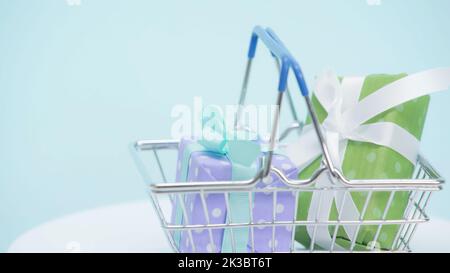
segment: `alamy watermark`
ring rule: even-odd
[[[65,0],[67,5],[70,6],[80,6],[82,3],[82,1],[80,0]]]
[[[67,244],[65,246],[65,252],[68,253],[80,253],[81,251],[81,244],[77,241],[69,241],[71,242],[67,242]]]
[[[380,6],[382,4],[382,0],[366,0],[367,5],[372,6]]]
[[[234,105],[226,105],[222,107],[218,105],[205,105],[201,97],[194,97],[192,105],[180,104],[174,106],[171,111],[172,122],[171,131],[171,138],[178,139],[188,136],[198,139],[203,138],[211,139],[217,136],[217,132],[221,133],[224,132],[228,133],[227,137],[242,140],[251,140],[254,135],[243,133],[239,129],[236,134],[229,135],[230,132],[236,132],[236,124],[238,128],[245,128],[245,131],[258,133],[264,139],[268,139],[272,131],[274,118],[279,110],[278,105],[259,105],[249,104],[244,106]],[[237,115],[239,118],[239,122],[235,123]]]

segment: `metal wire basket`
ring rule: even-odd
[[[425,210],[433,192],[441,190],[444,180],[438,173],[422,156],[418,157],[413,179],[348,180],[333,164],[319,123],[311,103],[307,88],[299,65],[272,30],[256,27],[252,35],[245,74],[239,104],[244,106],[252,62],[258,40],[262,41],[269,49],[276,62],[280,76],[278,89],[277,106],[281,107],[283,96],[285,92],[294,118],[293,123],[280,133],[280,138],[276,140],[279,117],[279,111],[276,112],[270,140],[270,147],[261,169],[253,179],[244,181],[222,181],[178,183],[169,182],[167,167],[175,165],[176,160],[172,158],[167,165],[163,164],[162,153],[176,154],[179,142],[175,140],[141,140],[131,144],[131,151],[139,170],[148,186],[149,192],[153,206],[160,219],[162,227],[174,251],[179,252],[179,245],[175,240],[174,234],[178,231],[187,233],[194,252],[196,251],[192,233],[199,229],[208,230],[212,252],[216,249],[212,234],[217,229],[230,230],[230,239],[233,252],[237,252],[233,231],[244,228],[249,229],[249,239],[248,252],[255,252],[254,228],[272,228],[272,242],[276,241],[275,227],[285,227],[293,231],[288,252],[352,252],[356,251],[409,252],[411,240],[419,224],[429,220]],[[321,167],[307,180],[293,180],[286,177],[282,171],[272,166],[272,158],[275,147],[283,145],[283,140],[293,132],[301,132],[303,125],[297,117],[291,95],[287,86],[287,74],[291,69],[297,80],[322,149],[323,158]],[[363,193],[365,197],[364,206],[358,219],[341,219],[340,215],[348,199],[343,199],[338,209],[337,219],[324,219],[317,217],[313,220],[297,219],[298,202],[303,193],[313,193],[322,196],[329,194],[337,195],[342,192],[349,193],[355,192]],[[192,224],[187,221],[181,224],[172,223],[169,216],[176,203],[180,206],[185,219],[189,219],[184,200],[186,195],[195,194],[200,196],[206,224]],[[254,193],[264,192],[273,196],[272,219],[265,221],[255,221],[252,212]],[[206,200],[207,194],[223,194],[227,211],[226,223],[212,224],[209,218],[209,209]],[[229,201],[230,195],[237,192],[247,193],[248,197],[250,221],[246,222],[233,221],[233,211]],[[295,216],[289,221],[279,221],[276,216],[277,197],[282,192],[291,192],[295,197]],[[365,216],[368,205],[376,192],[384,192],[389,194],[384,209],[379,218],[367,220]],[[395,219],[386,217],[395,195],[400,193],[408,194],[408,203],[402,216]],[[392,245],[389,249],[380,249],[376,243],[384,226],[395,226],[397,231]],[[362,250],[356,248],[356,240],[362,226],[375,226],[376,231],[372,241]],[[349,241],[349,246],[343,250],[336,244],[338,227],[354,227],[356,231]],[[316,231],[322,227],[332,228],[332,242],[328,248],[324,249],[316,245]],[[282,182],[283,187],[256,188],[256,183],[270,174],[276,174]],[[150,178],[147,165],[143,162],[142,152],[153,154],[155,172],[159,172],[161,179],[157,183]],[[296,230],[300,228],[308,228],[313,230],[309,245],[301,245],[295,241]],[[315,182],[320,176],[325,176],[333,182],[331,187],[316,187]],[[235,125],[239,126],[241,112],[239,108]],[[271,252],[276,252],[276,244],[272,243]]]

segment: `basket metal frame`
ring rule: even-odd
[[[334,249],[336,244],[338,226],[357,225],[357,230],[353,239],[351,237],[351,245],[347,252],[355,252],[356,240],[361,226],[368,225],[378,226],[373,242],[366,247],[368,252],[380,251],[387,252],[410,252],[409,244],[419,224],[426,222],[430,219],[425,211],[433,192],[441,190],[445,179],[420,155],[417,160],[414,179],[347,179],[332,162],[321,127],[311,102],[300,68],[295,60],[272,30],[256,27],[253,32],[246,68],[239,101],[239,105],[234,126],[241,127],[240,122],[241,110],[245,102],[252,64],[258,38],[268,46],[280,75],[280,82],[276,104],[278,109],[275,114],[269,145],[269,150],[261,165],[261,169],[253,179],[239,181],[179,182],[168,181],[165,170],[159,155],[161,151],[178,150],[179,140],[140,140],[132,143],[130,150],[137,166],[147,185],[153,206],[159,217],[161,225],[174,251],[179,252],[178,245],[174,240],[174,231],[184,231],[188,233],[191,246],[196,253],[192,232],[199,229],[208,230],[213,251],[217,249],[212,236],[212,229],[230,229],[232,250],[236,251],[233,229],[242,228],[250,228],[251,253],[255,251],[253,229],[264,227],[272,228],[272,242],[275,242],[275,227],[282,226],[293,229],[290,252],[341,252]],[[304,124],[299,120],[291,94],[285,81],[290,67],[297,78],[309,114],[318,139],[321,145],[323,158],[321,166],[308,180],[293,180],[286,177],[282,171],[272,166],[272,159],[275,148],[283,145],[283,140],[293,132],[301,133]],[[315,192],[319,194],[319,200],[326,191],[335,194],[339,191],[358,192],[367,192],[366,199],[358,220],[342,220],[340,216],[345,203],[345,198],[338,212],[338,220],[318,220],[312,221],[302,220],[282,221],[276,220],[275,210],[277,193],[291,191],[295,196],[295,204],[298,204],[299,192]],[[206,221],[205,225],[191,224],[187,221],[179,225],[173,224],[164,213],[161,204],[162,196],[168,196],[173,206],[178,199],[184,219],[189,219],[184,201],[187,194],[198,194],[201,198]],[[252,213],[253,193],[264,192],[273,195],[273,216],[271,221],[255,222]],[[250,222],[238,223],[232,221],[232,212],[229,205],[229,195],[233,192],[248,192]],[[227,222],[222,224],[210,224],[206,196],[212,193],[224,195],[227,212]],[[380,219],[364,220],[365,213],[374,192],[390,192],[389,198]],[[409,192],[409,201],[402,219],[386,219],[394,195],[399,192]],[[381,229],[385,225],[399,225],[392,248],[388,250],[380,250],[376,245]],[[331,249],[318,249],[315,243],[315,232],[318,226],[334,226]],[[284,93],[287,93],[288,102],[294,122],[281,132],[279,140],[276,138],[280,112]],[[311,226],[315,228],[309,247],[299,247],[295,242],[295,229],[301,226]],[[141,156],[141,152],[152,152],[162,180],[156,183],[150,177]],[[271,173],[276,174],[285,187],[276,187],[256,188],[256,184]],[[315,181],[320,175],[326,175],[332,182],[332,187],[320,188],[313,185]],[[272,252],[276,251],[275,244],[272,244]],[[297,205],[293,214],[297,216]]]

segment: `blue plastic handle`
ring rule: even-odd
[[[289,70],[292,69],[298,83],[301,92],[303,96],[308,96],[309,92],[301,69],[298,63],[295,59],[290,53],[282,42],[276,34],[269,28],[265,29],[257,25],[253,30],[250,43],[248,54],[248,58],[251,59],[255,57],[257,44],[259,39],[263,42],[270,51],[273,56],[277,58],[281,61],[281,68],[278,89],[279,92],[283,92],[286,90]]]

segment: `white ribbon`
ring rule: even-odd
[[[360,101],[359,98],[365,77],[346,77],[340,82],[336,75],[330,72],[324,74],[318,79],[315,94],[320,103],[328,114],[322,125],[323,131],[331,158],[336,167],[341,168],[348,140],[368,142],[388,147],[399,153],[415,165],[418,156],[419,142],[416,138],[403,128],[392,122],[382,122],[367,124],[363,123],[383,112],[408,101],[439,91],[447,90],[450,86],[450,68],[439,68],[410,75],[396,81],[381,88]],[[317,191],[313,194],[308,214],[308,221],[325,221],[329,219],[330,211],[334,200],[339,210],[345,197],[345,201],[341,216],[341,220],[359,220],[359,212],[349,193],[341,191],[336,192],[324,191],[320,195]],[[314,131],[311,125],[305,127],[304,131],[296,142],[289,144],[286,149],[287,154],[295,165],[301,168],[306,167],[321,154],[321,149]],[[327,250],[331,247],[332,239],[327,226],[317,226],[315,233],[315,243]],[[329,176],[325,174],[317,177],[316,186],[321,188],[332,186]],[[356,226],[343,226],[350,239],[355,235]],[[310,237],[314,236],[314,227],[308,227],[307,230]],[[335,245],[335,249],[342,250],[341,246]]]

